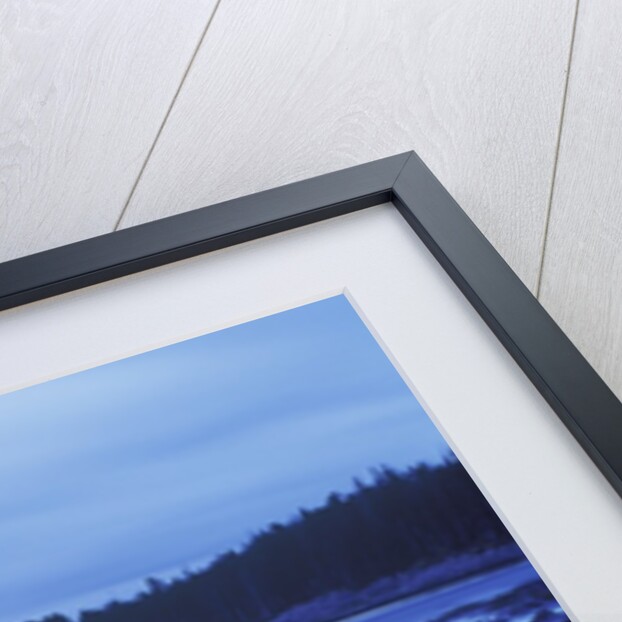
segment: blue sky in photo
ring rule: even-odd
[[[421,462],[438,463],[449,453],[449,448],[344,296],[338,296],[11,393],[0,397],[0,622],[20,622],[64,607],[101,606],[110,594],[131,596],[144,577],[176,574],[227,549],[243,545],[253,533],[272,522],[289,520],[299,508],[320,506],[331,491],[350,492],[353,476],[368,480],[369,468],[383,464],[399,468]]]

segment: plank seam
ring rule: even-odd
[[[563,128],[566,110],[571,67],[575,42],[580,0],[576,0],[568,57],[566,75],[563,92],[559,123],[558,127],[554,158],[551,181],[544,223],[539,266],[535,289],[535,297],[540,300],[543,273],[545,261],[551,216],[552,206],[556,181]]]
[[[197,44],[183,73],[179,84],[168,107],[142,165],[116,222],[113,228],[113,232],[118,230],[125,215],[148,163],[154,151],[156,145],[166,124],[195,60],[222,0],[217,0],[215,5],[200,36]]]

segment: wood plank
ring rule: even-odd
[[[620,120],[622,105],[622,49],[619,42],[622,29],[622,5],[614,0],[598,2],[581,2],[579,10],[564,123],[542,276],[541,297],[543,304],[616,394],[622,399],[622,127]]]
[[[536,283],[574,13],[574,0],[511,2],[457,2],[450,0],[356,0],[334,1],[223,0],[123,219],[124,227],[414,148],[488,236],[530,288]]]
[[[96,0],[37,2],[12,0],[0,3],[0,261],[27,254],[112,230],[121,212],[214,7],[215,0],[188,0],[182,3],[145,0],[127,0],[123,2],[100,2]]]

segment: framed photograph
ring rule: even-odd
[[[622,405],[423,163],[410,152],[0,264],[0,622],[316,622],[617,621],[622,619]]]

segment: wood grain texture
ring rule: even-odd
[[[598,2],[580,2],[566,106],[547,242],[545,251],[540,298],[543,304],[618,396],[622,399],[622,126],[619,119],[622,106],[622,4],[614,0],[602,0]]]
[[[533,288],[537,278],[575,4],[572,0],[536,1],[368,0],[331,1],[223,0],[124,216],[123,227],[414,148],[529,286]]]
[[[47,0],[6,0],[0,3],[0,261],[5,260],[112,230],[120,214],[210,16],[216,0],[186,0],[174,3],[163,0],[127,0],[123,2],[91,0]]]

